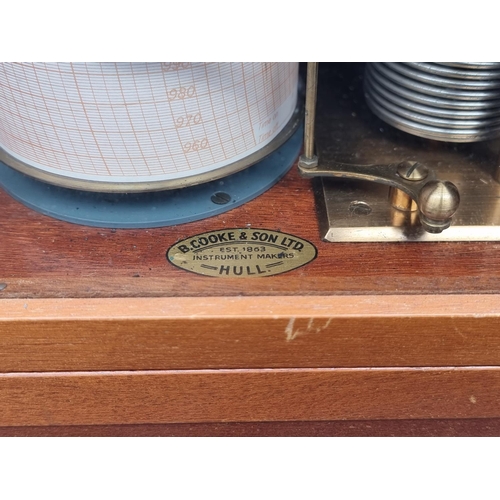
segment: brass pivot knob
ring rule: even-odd
[[[452,218],[458,208],[460,201],[460,196],[457,187],[452,183],[448,181],[431,180],[421,190],[418,197],[418,205],[420,213],[420,220],[425,230],[431,233],[439,233],[446,229],[450,226]]]

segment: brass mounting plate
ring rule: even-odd
[[[500,241],[500,184],[493,179],[499,167],[500,140],[466,144],[445,143],[415,137],[393,128],[378,118],[370,111],[365,103],[362,85],[363,65],[341,63],[337,64],[320,64],[316,129],[316,146],[320,167],[337,163],[366,164],[382,164],[397,163],[407,160],[420,162],[435,170],[439,179],[452,181],[458,188],[461,198],[460,206],[454,217],[451,227],[438,234],[427,233],[421,226],[416,212],[402,212],[393,208],[388,201],[389,187],[369,182],[332,179],[316,179],[316,190],[320,225],[323,239],[333,242],[445,241]]]

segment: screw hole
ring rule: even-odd
[[[369,204],[363,201],[359,201],[357,200],[352,202],[351,202],[349,206],[349,211],[352,215],[356,215],[360,216],[369,215],[372,211],[372,210]]]

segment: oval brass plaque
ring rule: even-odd
[[[224,278],[250,278],[271,276],[281,274],[301,267],[315,259],[317,251],[314,245],[304,239],[285,233],[263,229],[224,229],[196,235],[178,242],[167,251],[167,260],[178,268],[202,275]]]

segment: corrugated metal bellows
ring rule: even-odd
[[[368,106],[376,115],[387,123],[399,129],[424,138],[452,142],[475,142],[492,139],[500,136],[500,63],[487,62],[475,63],[437,63],[415,62],[413,63],[367,63],[365,74],[365,94]]]

